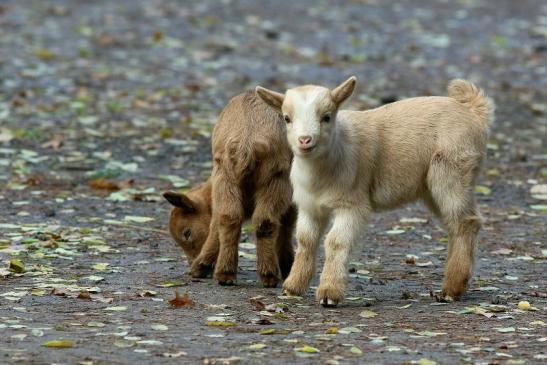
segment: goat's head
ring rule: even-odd
[[[287,125],[287,135],[288,141],[293,151],[296,156],[320,156],[329,149],[329,142],[334,130],[337,112],[342,103],[352,95],[356,84],[356,77],[354,75],[332,90],[321,86],[309,85],[296,87],[288,90],[283,94],[257,86],[256,91],[259,97],[282,114]]]
[[[208,236],[211,219],[211,200],[210,189],[200,187],[185,194],[172,191],[167,191],[163,195],[166,200],[173,205],[170,216],[169,225],[169,230],[172,237],[183,250],[190,264],[199,255],[204,244]]]

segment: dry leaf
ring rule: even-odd
[[[196,306],[196,302],[192,299],[189,297],[188,293],[185,293],[185,294],[181,296],[177,290],[175,293],[175,298],[168,301],[172,309],[173,308],[180,308],[185,307],[192,308]]]

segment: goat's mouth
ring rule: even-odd
[[[303,155],[310,154],[314,149],[315,151],[316,145],[311,145],[313,146],[309,146],[303,147],[299,146],[298,149],[299,153]]]

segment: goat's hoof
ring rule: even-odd
[[[281,295],[291,297],[296,297],[301,296],[301,294],[289,290],[284,288]]]
[[[465,292],[467,288],[467,280],[463,281],[456,282],[456,285],[444,285],[440,296],[443,302],[449,302],[458,301]]]
[[[320,285],[317,290],[316,294],[316,298],[319,300],[320,304],[324,307],[336,307],[343,298],[344,294],[344,285]]]
[[[231,286],[236,285],[236,275],[235,273],[227,272],[217,272],[216,274],[215,272],[215,277],[217,280],[219,285],[224,286]]]
[[[266,274],[260,274],[260,278],[265,288],[276,288],[279,282],[279,277],[276,275],[272,273],[268,273]]]
[[[210,265],[202,263],[195,262],[192,264],[191,271],[191,276],[194,278],[205,278],[211,275],[213,271],[213,265]]]
[[[456,295],[454,292],[443,289],[441,293],[441,295],[436,297],[437,301],[446,303],[450,303],[459,300],[459,299],[461,295]]]
[[[339,302],[329,298],[323,298],[321,299],[320,300],[320,304],[324,307],[329,308],[333,308],[337,306]]]

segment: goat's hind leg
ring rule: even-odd
[[[279,262],[279,241],[282,231],[283,217],[289,206],[290,202],[290,195],[286,193],[291,191],[290,182],[283,178],[274,178],[266,185],[261,186],[261,188],[256,191],[255,198],[256,205],[252,217],[252,222],[256,229],[257,261],[257,271],[264,286],[267,287],[276,287],[282,277]]]
[[[282,277],[286,278],[289,274],[294,261],[294,247],[292,243],[292,239],[296,221],[297,211],[295,206],[291,205],[287,212],[282,216],[280,230],[277,241],[277,253]]]
[[[450,301],[459,299],[466,290],[473,273],[474,255],[477,234],[480,229],[482,220],[478,211],[474,197],[474,182],[480,161],[474,156],[453,161],[448,160],[438,153],[432,162],[428,176],[428,183],[432,199],[433,199],[443,222],[449,233],[449,244],[442,295],[445,300]]]

